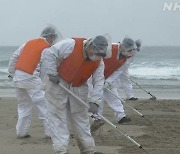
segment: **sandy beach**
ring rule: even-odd
[[[137,114],[131,109],[125,105],[125,109],[128,116],[132,118],[131,122],[126,124],[120,125],[115,121],[114,116],[111,109],[105,104],[105,111],[104,116],[109,119],[112,123],[116,124],[122,132],[126,133],[136,141],[141,144],[144,149],[150,154],[180,154],[180,100],[156,100],[158,101],[142,99],[134,102],[125,102],[129,105],[137,109],[143,114],[144,114],[144,118],[143,118]],[[30,133],[32,137],[27,139],[16,139],[15,127],[17,119],[17,114],[16,110],[17,102],[15,98],[2,98],[0,101],[0,118],[1,116],[0,125],[0,154],[41,154],[39,153],[48,154],[53,154],[52,144],[50,140],[45,139],[44,136],[42,124],[37,118],[36,114],[33,115],[32,123],[29,134]],[[96,131],[93,135],[95,139],[98,151],[104,152],[106,154],[145,154],[145,152],[115,130],[107,124],[104,124],[100,129]],[[69,150],[70,148],[70,154],[79,154],[77,144],[74,138],[71,138],[70,143]]]

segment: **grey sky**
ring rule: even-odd
[[[180,0],[109,0],[0,0],[0,18],[1,22],[0,35],[0,45],[20,45],[29,39],[38,37],[43,28],[49,23],[54,25],[58,28],[65,38],[67,37],[78,36],[89,37],[100,34],[107,33],[111,35],[113,42],[121,41],[126,34],[136,39],[140,37],[143,41],[144,45],[176,45],[180,46],[180,11],[163,11],[164,2],[178,2],[180,5]]]

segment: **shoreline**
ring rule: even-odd
[[[178,86],[141,86],[147,91],[146,93],[145,91],[134,85],[133,87],[134,97],[136,97],[140,99],[148,99],[152,97],[147,92],[150,92],[153,95],[159,100],[176,100],[180,100],[180,86],[176,85]],[[0,98],[5,98],[7,97],[16,98],[16,94],[15,89],[10,88],[8,89],[0,89]],[[122,88],[120,90],[119,88],[119,93],[123,100],[126,97],[124,92]]]
[[[180,118],[179,120],[180,112],[180,101],[174,100],[139,100],[132,102],[126,102],[131,106],[135,108],[142,113],[145,117],[145,119],[138,115],[129,108],[125,106],[125,111],[127,115],[133,120],[127,124],[118,125],[113,113],[111,109],[110,109],[105,102],[104,111],[104,116],[117,126],[122,132],[126,133],[130,136],[136,141],[141,144],[143,148],[152,154],[167,154],[171,153],[176,154],[180,153],[180,149],[179,145],[180,139]],[[33,111],[32,122],[29,132],[29,134],[33,137],[25,139],[17,139],[16,134],[15,128],[17,120],[17,103],[16,98],[10,97],[6,98],[0,99],[0,118],[1,116],[0,125],[0,154],[41,154],[39,153],[48,154],[53,154],[52,141],[44,138],[43,126],[41,122],[37,117],[36,113]],[[97,151],[102,152],[105,154],[117,154],[121,153],[126,154],[144,154],[144,152],[136,146],[133,143],[113,129],[111,126],[106,123],[98,130],[93,134],[96,144]],[[69,152],[73,154],[78,154],[80,153],[75,139],[71,136],[69,146]]]

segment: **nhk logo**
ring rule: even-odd
[[[177,2],[165,2],[163,7],[163,11],[180,11],[180,1],[179,3]]]

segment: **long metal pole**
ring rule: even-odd
[[[142,117],[144,117],[144,115],[137,110],[132,107],[126,103],[125,102],[125,101],[111,91],[110,89],[106,88],[105,89],[107,90],[113,95],[121,101],[124,103],[122,104],[124,104],[130,108],[134,111],[139,115]]]
[[[103,116],[100,114],[98,114],[102,119],[114,128],[125,137],[130,140],[130,141],[136,145],[141,149],[143,149],[147,154],[148,152],[144,149],[143,148],[138,142],[137,142],[129,136],[126,134],[125,134],[120,130],[119,130],[117,126],[116,126]],[[59,86],[65,90],[75,98],[78,100],[84,105],[88,108],[90,107],[86,104],[88,103],[86,103],[81,99],[77,96],[71,91],[64,86],[60,83],[59,82]],[[90,116],[93,117],[93,114]]]
[[[135,84],[140,88],[150,95],[151,95],[152,98],[150,99],[155,100],[158,99],[148,91],[145,89],[140,85],[128,77],[127,75],[123,73],[129,80]]]

